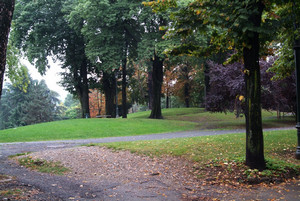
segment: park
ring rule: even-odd
[[[54,0],[50,2],[42,0],[8,0],[0,2],[0,183],[0,199],[5,200],[299,200],[300,144],[300,33],[300,3],[296,1],[270,1],[252,0],[246,1],[166,0],[158,1],[122,0]],[[24,59],[44,76],[51,69],[60,67],[59,84],[69,93],[63,100],[59,93],[49,88],[46,80],[38,80],[30,74],[28,66],[23,63]]]

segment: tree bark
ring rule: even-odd
[[[169,108],[169,91],[167,87],[166,98],[166,108]]]
[[[149,102],[148,106],[149,110],[152,110],[153,106],[152,103],[153,105],[153,73],[152,68],[148,73],[148,100]]]
[[[122,95],[122,118],[127,118],[127,112],[128,114],[127,107],[127,96],[126,92],[127,82],[126,75],[127,77],[127,55],[128,47],[127,40],[125,43],[124,57],[122,63]],[[124,39],[126,40],[126,38]],[[125,35],[126,37],[126,34]]]
[[[8,40],[9,33],[10,31],[11,23],[13,15],[15,2],[14,0],[3,0],[5,1],[0,1],[0,99],[1,99],[4,77],[6,62],[6,55]]]
[[[189,65],[187,62],[186,66],[184,66],[182,70],[184,79],[185,79],[184,82],[184,97],[185,105],[188,109],[190,106],[190,87],[189,72],[189,66],[187,65]]]
[[[126,78],[127,74],[126,64],[127,62],[127,58],[125,58],[123,62],[122,69],[122,77],[123,75],[122,80],[122,118],[127,118],[127,96],[126,92],[127,82]]]
[[[161,91],[163,79],[163,60],[161,59],[155,54],[154,56],[153,65],[152,81],[153,85],[153,99],[152,110],[149,118],[156,119],[162,119],[161,106]]]
[[[81,98],[82,117],[85,118],[90,118],[89,100],[89,90],[87,74],[87,59],[84,59],[81,66],[80,73],[82,79],[81,88],[81,95],[80,100]]]
[[[103,89],[105,96],[105,105],[106,115],[110,115],[113,118],[117,117],[116,116],[115,97],[116,93],[115,76],[112,74],[111,74],[104,72],[103,75],[102,79]]]
[[[250,32],[252,33],[248,33],[248,43],[250,46],[250,48],[244,47],[243,52],[245,71],[246,97],[246,109],[245,113],[246,121],[246,163],[250,168],[255,169],[264,169],[266,165],[264,157],[264,147],[262,126],[261,109],[261,81],[260,76],[259,53],[259,33],[255,32]],[[259,2],[254,6],[259,9],[258,13],[255,13],[250,16],[249,21],[253,23],[255,27],[259,27],[260,25],[263,6],[261,2]]]

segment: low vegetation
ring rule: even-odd
[[[170,109],[164,109],[163,111],[164,120],[158,120],[148,119],[150,111],[136,113],[128,115],[128,119],[79,119],[59,121],[39,124],[9,129],[0,131],[0,143],[9,142],[41,141],[56,140],[81,139],[96,138],[140,135],[171,132],[191,130],[218,129],[231,129],[244,128],[245,122],[244,117],[236,118],[233,113],[222,114],[224,113],[213,113],[207,112],[202,108],[174,108]],[[278,120],[275,113],[264,111],[263,114],[263,123],[265,128],[293,126],[295,125],[295,119],[289,116]]]
[[[22,157],[18,159],[19,164],[25,167],[29,168],[33,170],[36,170],[40,172],[54,174],[61,175],[69,171],[69,169],[63,166],[58,162],[54,162],[38,159],[34,159],[30,156],[26,157]]]
[[[300,162],[293,157],[296,149],[296,134],[294,130],[286,130],[284,131],[275,131],[265,132],[265,153],[267,160],[267,169],[261,172],[257,170],[251,170],[244,164],[245,148],[245,134],[232,134],[216,136],[210,136],[190,138],[132,142],[121,142],[104,144],[99,144],[99,146],[105,146],[112,149],[119,150],[129,150],[135,153],[148,155],[153,157],[170,156],[182,157],[194,162],[195,174],[199,177],[209,178],[207,183],[249,183],[272,182],[282,182],[283,180],[299,176],[300,170]]]

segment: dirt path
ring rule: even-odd
[[[203,185],[199,179],[193,177],[189,172],[193,170],[193,163],[179,158],[173,158],[169,157],[159,159],[142,156],[138,156],[125,151],[116,153],[104,148],[94,147],[74,147],[78,145],[93,142],[106,141],[110,139],[99,139],[95,140],[87,140],[44,142],[0,144],[0,174],[10,175],[13,176],[13,180],[6,183],[0,183],[0,191],[6,187],[22,189],[26,193],[21,196],[21,200],[128,200],[132,201],[137,200],[235,200],[299,200],[299,181],[287,184],[272,186],[245,188],[235,188],[231,186],[209,185]],[[48,160],[61,161],[65,166],[69,167],[73,170],[64,176],[57,176],[30,171],[25,168],[19,166],[13,161],[7,159],[7,156],[23,152],[38,152],[33,154],[33,157],[43,158]],[[121,138],[126,141],[133,138],[138,139],[144,138],[149,139],[153,135],[144,136]],[[190,132],[183,132],[184,136],[193,135],[196,133]],[[153,138],[162,137],[166,138],[166,134],[162,135],[154,135]],[[212,132],[209,134],[224,134],[219,132]],[[206,136],[209,132],[199,133]],[[177,134],[167,134],[173,137]],[[121,140],[113,138],[109,140]],[[0,199],[6,197],[0,195]]]

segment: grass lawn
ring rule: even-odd
[[[149,155],[160,156],[165,155],[178,156],[200,163],[205,163],[212,159],[219,160],[231,160],[245,157],[245,133],[240,134],[232,134],[213,136],[208,136],[178,139],[157,140],[149,141],[125,142],[119,142],[103,144],[99,144],[99,146],[106,146],[106,147],[118,150],[129,150],[132,152]],[[266,158],[280,160],[300,165],[300,161],[295,159],[294,156],[296,148],[297,136],[295,130],[284,130],[282,131],[272,131],[264,132],[265,154]]]
[[[85,119],[67,120],[54,122],[44,123],[0,131],[0,143],[7,142],[43,141],[52,140],[84,139],[123,136],[129,136],[180,131],[193,130],[216,129],[231,129],[244,128],[245,122],[245,118],[236,118],[233,113],[229,113],[225,114],[221,113],[213,113],[207,112],[202,108],[174,108],[170,109],[163,109],[162,111],[164,118],[163,120],[158,120],[148,119],[150,111],[136,113],[128,115],[128,119]],[[278,127],[293,126],[296,124],[294,118],[290,117],[286,117],[278,121],[274,113],[263,111],[263,120],[264,128],[271,127]]]
[[[154,157],[180,157],[192,162],[191,166],[194,168],[193,174],[198,178],[202,178],[212,185],[217,184],[222,184],[227,183],[235,186],[241,183],[254,184],[264,182],[262,183],[284,182],[288,179],[298,179],[300,172],[300,161],[295,159],[294,155],[296,150],[296,130],[285,130],[283,131],[270,131],[264,133],[265,151],[265,156],[267,164],[266,170],[261,171],[249,169],[244,163],[245,159],[245,134],[233,134],[214,136],[207,136],[190,138],[132,142],[122,142],[102,144],[98,144],[98,146],[104,146],[116,150],[129,150],[133,153],[137,153]]]
[[[197,124],[192,122],[182,121],[161,120],[143,119],[78,119],[74,120],[68,120],[45,123],[11,129],[3,130],[0,131],[0,142],[13,142],[36,141],[58,140],[77,139],[100,138],[106,137],[127,136],[141,135],[155,133],[160,133],[182,131],[195,129]]]

